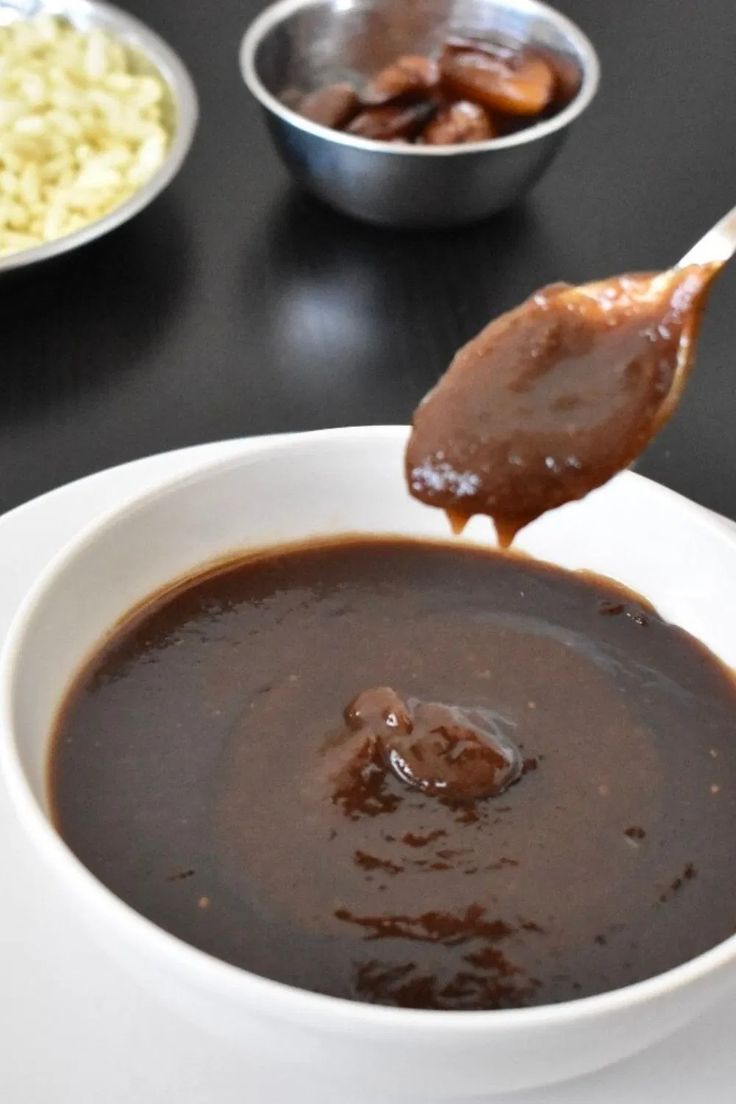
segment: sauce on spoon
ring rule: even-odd
[[[411,493],[423,502],[446,509],[457,532],[475,513],[493,517],[501,546],[508,546],[520,529],[546,511],[583,496],[631,464],[675,409],[692,364],[697,330],[709,288],[722,262],[676,268],[662,273],[625,275],[576,287],[561,283],[540,290],[519,306],[496,319],[457,353],[447,372],[416,410],[406,457],[406,474]]]

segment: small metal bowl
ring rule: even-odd
[[[32,264],[72,250],[109,232],[132,217],[151,202],[169,183],[178,171],[191,145],[198,116],[198,102],[193,82],[179,57],[158,35],[128,13],[98,0],[0,0],[0,25],[44,15],[61,17],[82,31],[99,28],[107,32],[128,49],[138,71],[157,74],[167,89],[164,122],[171,136],[164,161],[148,181],[126,200],[105,215],[70,233],[51,241],[0,257],[0,273]]]
[[[599,62],[591,42],[571,21],[539,0],[354,0],[278,0],[256,19],[244,36],[240,50],[241,71],[248,88],[261,103],[277,149],[296,179],[316,196],[345,213],[378,224],[403,227],[441,227],[476,221],[517,202],[537,181],[562,144],[569,127],[592,101],[599,81]],[[310,122],[279,99],[288,90],[307,92],[334,81],[353,80],[357,85],[402,53],[430,53],[450,35],[506,38],[557,53],[576,67],[580,80],[578,92],[560,113],[516,133],[493,140],[459,146],[394,145],[360,138]]]

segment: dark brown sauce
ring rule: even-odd
[[[119,628],[79,675],[59,716],[50,759],[50,790],[56,825],[72,849],[101,880],[139,912],[195,946],[260,974],[310,990],[390,1005],[463,1010],[543,1004],[605,991],[645,978],[683,962],[732,934],[736,925],[736,684],[728,671],[688,634],[664,622],[645,601],[607,581],[462,546],[375,539],[287,549],[216,570],[155,598]]]
[[[493,517],[502,546],[509,544],[518,530],[548,510],[582,497],[633,462],[672,412],[691,362],[694,341],[708,288],[720,265],[692,266],[664,274],[628,275],[577,288],[561,283],[539,291],[520,306],[495,320],[458,352],[447,372],[416,411],[406,459],[407,482],[414,497],[449,511],[455,532],[475,513]]]

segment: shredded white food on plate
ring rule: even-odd
[[[156,75],[135,72],[132,57],[125,47],[101,30],[81,31],[59,18],[44,16],[0,26],[0,256],[57,239],[103,216],[136,192],[156,171],[164,159],[169,137],[163,122],[164,84]]]

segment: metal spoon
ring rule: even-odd
[[[736,206],[724,216],[704,235],[693,246],[678,263],[677,267],[681,268],[693,264],[703,264],[718,262],[724,263],[731,258],[736,250]]]

